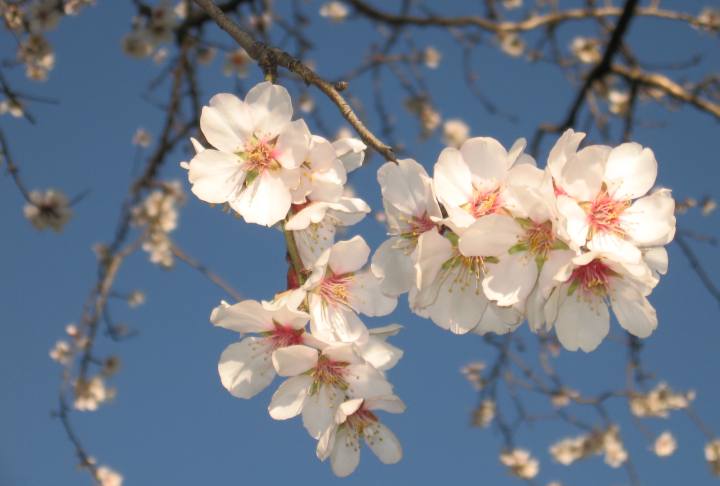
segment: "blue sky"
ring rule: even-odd
[[[135,150],[129,140],[140,125],[157,135],[163,115],[140,97],[158,68],[150,61],[135,61],[121,55],[120,40],[130,27],[130,2],[100,1],[77,18],[65,19],[50,36],[59,58],[47,84],[28,86],[19,72],[11,77],[27,91],[59,99],[60,105],[35,105],[36,126],[4,116],[0,122],[30,188],[59,187],[72,196],[90,188],[92,192],[75,209],[75,217],[61,234],[36,232],[22,216],[22,200],[9,177],[0,177],[0,370],[0,484],[11,486],[50,486],[89,482],[74,466],[73,450],[50,410],[56,408],[60,369],[47,355],[67,323],[78,320],[83,301],[95,278],[96,264],[91,245],[111,238],[122,199],[130,182]],[[99,412],[72,416],[91,454],[123,473],[129,485],[280,484],[290,481],[338,485],[328,466],[314,459],[314,444],[298,421],[274,422],[266,413],[271,389],[248,402],[232,398],[220,385],[216,370],[217,356],[236,336],[208,324],[209,312],[225,294],[182,264],[170,272],[153,267],[142,252],[130,258],[117,279],[117,291],[144,290],[148,304],[132,311],[120,301],[112,302],[113,316],[139,330],[139,336],[120,343],[100,341],[100,352],[118,354],[124,363],[115,381],[119,397]],[[411,314],[403,298],[394,315],[367,321],[372,327],[398,321],[406,327],[393,341],[405,350],[405,357],[388,375],[408,407],[406,414],[386,416],[386,422],[402,440],[406,457],[396,466],[383,466],[365,449],[359,470],[342,484],[518,484],[498,463],[500,435],[468,426],[476,395],[458,370],[470,360],[492,360],[493,352],[476,336],[456,337]],[[435,44],[444,54],[440,70],[426,72],[428,85],[445,116],[465,118],[475,135],[494,136],[508,146],[519,136],[531,137],[537,123],[561,120],[574,93],[555,67],[507,58],[484,46],[474,53],[486,95],[519,119],[515,122],[486,113],[463,86],[459,54],[442,31],[414,31],[413,40],[420,45]],[[712,428],[720,431],[720,390],[717,381],[720,310],[702,287],[677,247],[670,245],[670,271],[651,297],[660,317],[660,327],[645,343],[644,360],[648,367],[675,387],[697,389],[696,409]],[[277,231],[245,224],[189,197],[174,237],[179,245],[232,283],[248,298],[266,299],[283,288],[285,271],[283,239]],[[659,183],[672,188],[677,198],[708,195],[720,199],[716,120],[685,107],[672,112],[656,105],[641,108],[635,140],[654,149],[660,165]],[[612,405],[643,484],[714,484],[703,456],[704,439],[683,414],[645,423],[654,434],[670,428],[679,440],[679,451],[667,460],[656,458],[629,418],[625,403]],[[630,38],[640,55],[652,62],[681,60],[690,52],[707,56],[705,71],[720,62],[717,39],[680,25],[643,19],[633,26]],[[555,479],[567,484],[626,484],[625,473],[607,468],[598,456],[567,469],[551,461],[547,445],[573,431],[558,423],[543,423],[522,430],[517,444],[531,450],[541,461],[541,483]],[[315,18],[308,33],[316,41],[318,70],[331,78],[361,61],[370,30],[362,21],[333,26]],[[624,380],[625,349],[610,339],[591,355],[564,352],[556,361],[571,385],[589,392]],[[411,155],[430,169],[441,147],[438,137],[419,142],[415,127],[396,103],[398,130]],[[381,160],[375,156],[350,181],[373,208],[381,208],[375,174]],[[216,92],[231,90],[234,83],[221,75],[219,59],[201,75],[203,101]],[[693,213],[679,218],[680,226],[718,236],[718,213],[706,218]],[[363,234],[373,247],[384,239],[384,228],[370,217],[347,234]],[[717,248],[693,244],[711,276],[720,274]],[[373,94],[367,77],[351,84],[350,91],[370,106]],[[178,153],[163,169],[162,178],[185,180]],[[316,103],[331,127],[341,122],[334,106],[319,96]],[[388,99],[403,96],[394,82],[386,82]],[[665,2],[698,12],[701,2]],[[11,40],[3,36],[2,57],[12,57]],[[588,23],[564,31],[591,33]],[[460,11],[462,2],[451,2],[447,11]],[[377,128],[377,120],[369,109],[371,127]],[[533,339],[524,326],[516,332]],[[621,337],[616,323],[611,334]]]

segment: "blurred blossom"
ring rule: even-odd
[[[132,144],[145,148],[147,148],[151,143],[151,135],[143,128],[138,128],[135,133],[132,139]]]
[[[10,4],[6,4],[4,1],[0,3],[0,12],[1,12],[7,28],[12,31],[17,31],[23,29],[23,20],[24,22],[23,12],[18,5]]]
[[[66,223],[71,219],[72,212],[68,198],[62,193],[54,189],[49,189],[43,192],[39,191],[32,191],[29,195],[30,201],[24,206],[24,215],[32,224],[36,229],[41,230],[49,228],[57,232],[61,231]]]
[[[148,57],[152,52],[153,48],[145,32],[141,30],[134,30],[125,36],[122,41],[122,48],[124,53],[129,56],[135,58],[141,58]]]
[[[104,360],[101,372],[104,377],[110,377],[114,375],[119,371],[120,365],[120,358],[116,356],[110,356]]]
[[[508,10],[520,8],[523,4],[523,0],[502,0],[503,7]]]
[[[677,443],[674,437],[671,432],[665,431],[658,436],[653,445],[653,451],[657,456],[662,457],[666,457],[672,455],[675,451],[677,447]]]
[[[57,0],[35,0],[31,5],[28,11],[29,28],[31,32],[36,33],[48,31],[54,29],[58,24],[61,17],[61,13],[60,6]]]
[[[665,383],[661,382],[652,390],[646,394],[636,394],[631,397],[629,401],[631,413],[638,417],[656,417],[667,418],[670,411],[675,410],[686,409],[694,399],[695,395],[694,391],[690,391],[685,393],[676,393]]]
[[[95,0],[66,0],[64,7],[64,11],[66,15],[75,15],[79,14],[84,7],[91,6],[95,6]]]
[[[555,408],[561,408],[566,406],[570,404],[571,400],[579,397],[579,393],[577,391],[563,388],[559,391],[552,394],[551,398],[551,402]]]
[[[10,99],[5,99],[0,101],[0,115],[7,113],[16,118],[24,117],[24,112],[22,104],[18,100]]]
[[[374,214],[375,220],[380,223],[385,223],[387,220],[387,216],[385,212],[383,211],[375,211]]]
[[[600,43],[598,39],[583,37],[575,37],[572,42],[571,49],[575,57],[583,63],[590,64],[599,62],[601,58]]]
[[[303,93],[300,97],[298,103],[299,110],[305,113],[311,113],[315,108],[315,102],[313,97],[308,93]]]
[[[75,383],[75,394],[74,409],[81,411],[95,411],[102,404],[113,399],[117,391],[113,388],[107,388],[102,377],[98,375],[91,378],[87,381],[80,379]]]
[[[452,146],[457,148],[467,140],[470,130],[468,125],[462,119],[447,119],[443,126],[443,140],[446,145]]]
[[[710,442],[706,444],[704,452],[705,452],[705,457],[709,464],[711,468],[712,473],[716,476],[720,476],[720,439],[715,439]]]
[[[438,69],[442,56],[441,52],[432,46],[428,46],[423,53],[423,61],[426,66],[431,69]]]
[[[43,81],[47,80],[49,71],[53,69],[55,64],[55,56],[52,47],[44,37],[39,35],[31,35],[18,46],[17,57],[19,61],[25,64],[26,68],[26,76],[30,79],[37,81]]]
[[[627,459],[627,453],[620,439],[618,427],[613,425],[604,430],[594,431],[588,434],[572,438],[566,438],[557,442],[550,447],[550,453],[555,460],[560,463],[567,466],[578,460],[587,458],[593,455],[605,454],[605,463],[614,468],[621,466]]]
[[[630,98],[630,94],[626,91],[622,91],[614,89],[611,89],[608,94],[607,97],[610,112],[616,115],[622,115],[626,113],[629,107]]]
[[[71,345],[66,341],[60,339],[50,351],[49,355],[51,359],[63,365],[67,365],[71,362],[73,354]]]
[[[512,449],[514,450],[504,452],[500,454],[500,461],[506,466],[507,466],[514,475],[522,479],[532,479],[539,473],[539,461],[531,456],[529,451],[522,449]]]
[[[710,198],[705,198],[702,203],[701,207],[701,211],[703,216],[707,216],[714,212],[717,208],[717,202],[714,200]]]
[[[348,13],[348,9],[345,4],[339,1],[332,1],[326,3],[322,5],[319,11],[320,15],[334,22],[340,22],[346,19]]]
[[[139,290],[133,290],[129,295],[127,299],[128,304],[131,308],[135,308],[145,303],[146,298],[144,293]]]
[[[502,51],[509,55],[513,57],[519,57],[524,53],[525,49],[525,43],[519,35],[515,33],[504,33],[499,36],[500,47]]]
[[[168,49],[163,47],[158,49],[153,56],[153,61],[157,64],[162,64],[167,58],[169,54],[169,53]]]
[[[178,217],[178,206],[184,202],[185,198],[179,180],[164,184],[163,188],[151,192],[144,201],[132,209],[132,225],[145,228],[145,238],[142,246],[144,250],[150,254],[150,261],[166,268],[170,268],[174,262],[174,258],[172,250],[172,243],[168,234],[176,229]]]
[[[239,48],[225,55],[225,61],[223,69],[223,73],[227,76],[237,75],[240,78],[245,78],[248,74],[248,69],[251,63],[251,58],[243,48]]]
[[[488,426],[492,422],[495,417],[496,411],[496,403],[491,399],[484,399],[473,412],[472,419],[472,425],[483,428]]]
[[[475,362],[469,363],[461,368],[461,372],[470,383],[476,390],[480,390],[484,387],[484,382],[482,374],[486,367],[485,363],[479,361]]]
[[[97,468],[97,479],[101,486],[122,486],[123,482],[123,476],[117,472],[107,466],[101,466]]]
[[[205,65],[211,63],[215,57],[216,53],[216,49],[212,47],[204,46],[199,46],[197,49],[197,60],[199,64]]]
[[[720,30],[720,10],[716,8],[712,7],[705,7],[698,16],[698,20],[704,25],[703,29],[710,31],[716,30]]]

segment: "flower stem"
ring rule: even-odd
[[[292,274],[293,274],[297,281],[298,286],[304,283],[306,276],[306,269],[305,269],[298,251],[294,236],[292,231],[283,229],[286,242],[288,259],[291,266],[288,277],[289,287],[293,287],[290,285]]]

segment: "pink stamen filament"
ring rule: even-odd
[[[276,322],[274,323],[275,329],[269,332],[269,337],[272,343],[274,349],[294,345],[303,344],[303,339],[304,329],[296,329],[288,325],[283,325]]]
[[[601,296],[607,295],[609,284],[609,279],[614,273],[608,266],[598,259],[595,259],[587,264],[580,266],[573,270],[569,280],[573,284],[586,293],[590,293]]]

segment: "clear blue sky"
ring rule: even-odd
[[[130,26],[130,2],[102,0],[76,18],[65,19],[51,37],[59,59],[48,83],[30,87],[17,75],[11,77],[29,91],[58,99],[60,105],[34,106],[37,127],[5,116],[0,121],[30,188],[58,187],[72,195],[91,189],[63,234],[37,233],[22,216],[22,199],[8,176],[0,179],[0,486],[47,486],[85,484],[89,480],[74,468],[75,458],[59,422],[49,414],[56,407],[60,368],[47,355],[67,323],[78,320],[83,301],[95,278],[96,262],[90,246],[111,239],[120,203],[130,181],[135,149],[129,141],[139,125],[157,134],[163,115],[140,98],[157,67],[150,61],[135,61],[121,55],[120,40]],[[115,402],[95,413],[72,415],[85,444],[98,459],[123,473],[128,485],[281,484],[290,481],[317,484],[339,484],[327,465],[315,460],[314,445],[299,421],[275,422],[266,413],[270,390],[248,402],[233,398],[221,387],[216,370],[218,355],[236,336],[208,324],[209,311],[226,295],[181,263],[171,273],[153,267],[142,253],[132,257],[119,275],[116,290],[144,289],[148,304],[131,311],[120,301],[112,303],[113,316],[141,331],[137,337],[120,343],[101,341],[100,351],[121,355],[123,366],[115,381],[119,394]],[[493,355],[478,336],[454,336],[410,314],[403,299],[394,315],[368,321],[371,326],[397,322],[406,326],[394,342],[405,350],[405,357],[389,376],[409,408],[405,414],[385,418],[404,444],[405,458],[396,466],[382,466],[366,448],[358,471],[343,485],[519,484],[498,464],[499,435],[468,426],[476,395],[458,371],[468,361],[491,359]],[[509,146],[517,136],[531,136],[537,123],[561,120],[573,93],[556,68],[509,59],[484,46],[475,53],[486,95],[520,119],[515,123],[487,114],[464,88],[458,52],[441,31],[415,31],[417,44],[435,44],[444,54],[440,70],[427,72],[428,83],[446,117],[463,117],[476,135],[494,136]],[[720,309],[704,290],[677,247],[670,246],[670,271],[651,297],[660,318],[659,330],[644,343],[646,365],[676,388],[694,388],[698,391],[697,410],[716,431],[720,431],[718,376],[720,333]],[[284,285],[283,240],[277,231],[244,224],[190,197],[174,237],[180,246],[228,279],[248,298],[269,298]],[[720,166],[717,153],[718,122],[687,107],[673,112],[654,107],[641,109],[636,140],[653,148],[660,163],[660,183],[671,187],[677,197],[710,195],[720,200]],[[667,428],[674,430],[680,449],[665,461],[654,456],[629,419],[625,403],[613,405],[643,485],[714,484],[703,456],[704,439],[683,414],[645,422],[655,435]],[[655,62],[684,60],[691,52],[709,56],[706,66],[720,66],[718,40],[678,24],[644,19],[633,26],[631,36],[642,56]],[[551,422],[522,430],[518,442],[540,458],[542,483],[555,479],[567,485],[626,484],[625,473],[607,468],[598,456],[569,468],[553,463],[546,446],[573,431]],[[309,35],[316,40],[318,71],[331,77],[360,61],[370,29],[362,22],[334,26],[314,17]],[[570,385],[588,392],[624,380],[625,349],[610,339],[591,355],[565,353],[557,360]],[[411,123],[398,129],[412,156],[431,168],[441,147],[437,137],[421,144]],[[350,181],[373,208],[381,208],[374,174],[381,161],[376,157]],[[218,91],[231,90],[233,81],[220,75],[220,59],[202,75],[203,101]],[[718,213],[706,219],[693,214],[679,218],[679,226],[718,235]],[[718,248],[694,245],[709,273],[720,283]],[[384,229],[370,217],[349,234],[362,233],[374,247],[383,240]],[[180,153],[163,168],[163,177],[184,179]],[[352,84],[350,90],[369,105],[373,102],[368,79]],[[340,120],[333,105],[318,96],[317,105],[330,121]],[[3,58],[13,56],[13,41],[5,34],[0,41]],[[665,2],[699,12],[700,1]],[[388,98],[401,95],[396,85],[387,82]],[[525,326],[516,332],[532,339]],[[621,336],[615,323],[611,333]],[[458,1],[448,11],[460,10]]]

